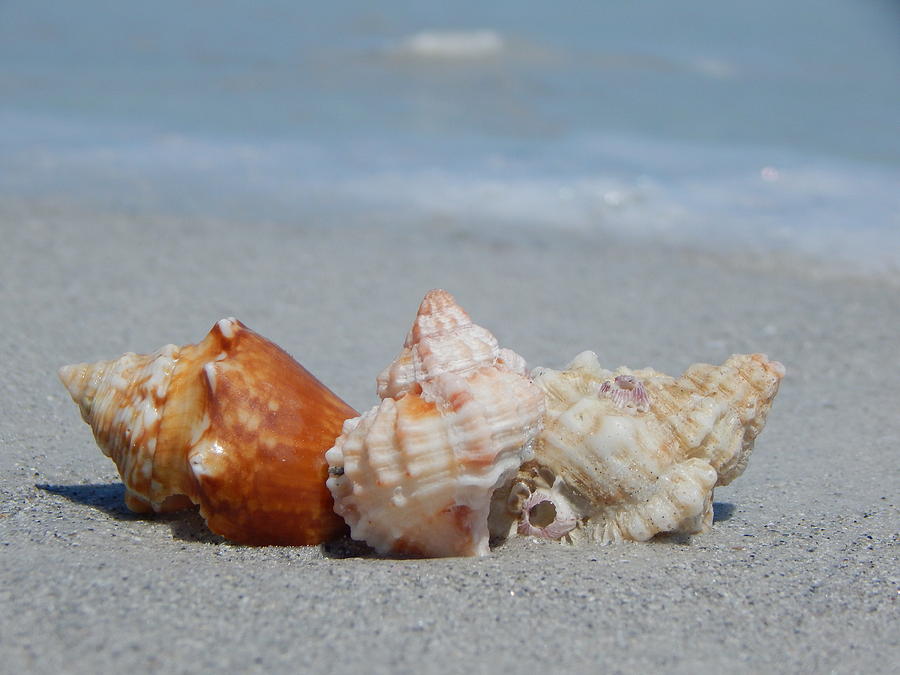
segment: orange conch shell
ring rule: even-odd
[[[129,353],[115,360],[66,366],[58,372],[104,453],[113,459],[126,487],[126,503],[132,511],[169,511],[197,503],[211,531],[241,544],[318,544],[343,530],[343,522],[334,514],[331,495],[326,487],[327,465],[323,456],[340,432],[343,421],[358,414],[277,346],[232,318],[218,321],[201,343],[180,347],[169,345],[148,356]]]

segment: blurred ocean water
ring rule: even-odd
[[[900,267],[900,6],[890,0],[854,0],[734,3],[641,1],[630,3],[426,2],[246,3],[233,0],[141,3],[102,1],[7,0],[0,4],[0,198],[58,198],[96,209],[298,221],[459,222],[485,227],[532,227],[605,232],[698,245],[794,251],[872,271]]]

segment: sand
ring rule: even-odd
[[[582,232],[553,233],[430,222],[392,228],[372,214],[369,226],[316,221],[277,224],[193,220],[80,210],[65,204],[6,203],[0,209],[0,351],[3,363],[0,472],[0,670],[6,672],[263,672],[470,673],[492,672],[895,672],[900,661],[897,570],[900,289],[895,282],[792,258],[666,248]],[[386,560],[356,555],[345,547],[253,548],[234,546],[209,534],[196,515],[139,518],[127,512],[113,464],[101,455],[54,372],[63,364],[198,340],[222,316],[233,315],[277,342],[359,410],[374,404],[374,377],[398,350],[422,295],[433,286],[449,289],[473,317],[535,365],[561,366],[581,350],[594,349],[606,365],[652,366],[675,373],[696,361],[720,362],[733,352],[762,351],[782,361],[789,371],[745,475],[716,494],[716,523],[710,533],[693,538],[576,549],[519,539],[480,559]]]

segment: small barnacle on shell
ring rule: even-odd
[[[538,488],[525,500],[519,518],[517,529],[518,534],[524,536],[532,536],[557,540],[562,538],[574,529],[577,523],[577,516],[572,508],[559,492],[561,481],[557,480],[549,490]]]
[[[616,407],[621,409],[628,408],[633,408],[639,412],[647,412],[650,408],[651,402],[642,381],[633,375],[618,375],[612,380],[604,381],[599,390],[599,394],[611,398]]]

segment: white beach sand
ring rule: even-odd
[[[0,473],[0,672],[194,672],[538,673],[551,672],[894,672],[900,662],[897,571],[900,287],[894,282],[798,261],[637,246],[595,235],[479,230],[439,222],[399,228],[371,224],[367,227],[148,219],[123,213],[81,212],[65,204],[6,203],[0,209],[0,354],[3,364]],[[583,349],[595,349],[605,365],[653,366],[675,374],[695,361],[720,362],[734,352],[762,351],[786,364],[788,373],[745,475],[716,493],[717,520],[711,533],[688,539],[576,549],[518,539],[482,559],[394,560],[349,556],[342,547],[246,548],[210,536],[196,515],[140,518],[126,512],[115,467],[99,451],[55,374],[60,365],[199,340],[217,319],[232,314],[279,344],[360,411],[374,404],[374,377],[399,349],[422,295],[433,286],[447,288],[480,324],[535,365],[561,366]]]

